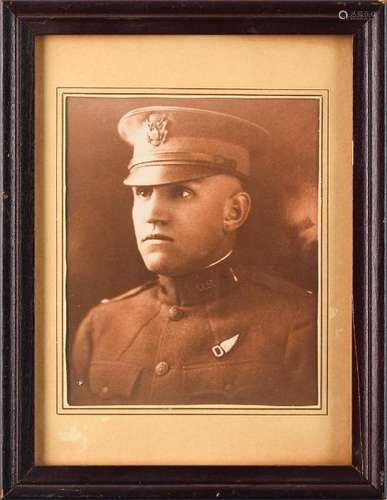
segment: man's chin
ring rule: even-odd
[[[144,257],[144,261],[145,265],[149,271],[156,274],[168,276],[172,276],[178,274],[178,270],[176,268],[176,263],[175,259],[170,259],[165,256],[161,255],[152,254]]]

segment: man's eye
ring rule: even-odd
[[[179,186],[175,188],[174,193],[175,196],[181,198],[185,199],[189,198],[193,196],[193,191],[187,187]]]
[[[137,187],[135,190],[136,197],[147,198],[151,195],[152,191],[152,188],[148,187]]]

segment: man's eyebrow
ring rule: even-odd
[[[201,178],[199,179],[195,179],[184,181],[179,182],[178,184],[187,185],[199,185],[203,183],[203,179]]]

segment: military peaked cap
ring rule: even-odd
[[[266,130],[251,122],[232,115],[200,109],[183,107],[156,106],[135,109],[124,115],[119,121],[118,130],[122,139],[131,145],[132,151],[131,161],[128,166],[129,174],[123,183],[130,186],[157,185],[185,181],[222,173],[226,173],[247,179],[251,171],[252,156],[256,157],[263,149],[268,137]]]

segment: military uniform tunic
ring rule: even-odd
[[[312,405],[317,403],[317,338],[316,305],[310,294],[286,282],[258,272],[228,259],[227,261],[193,274],[175,278],[162,277],[92,309],[81,325],[75,337],[69,363],[69,404],[74,405],[192,405],[196,404],[255,405]]]

